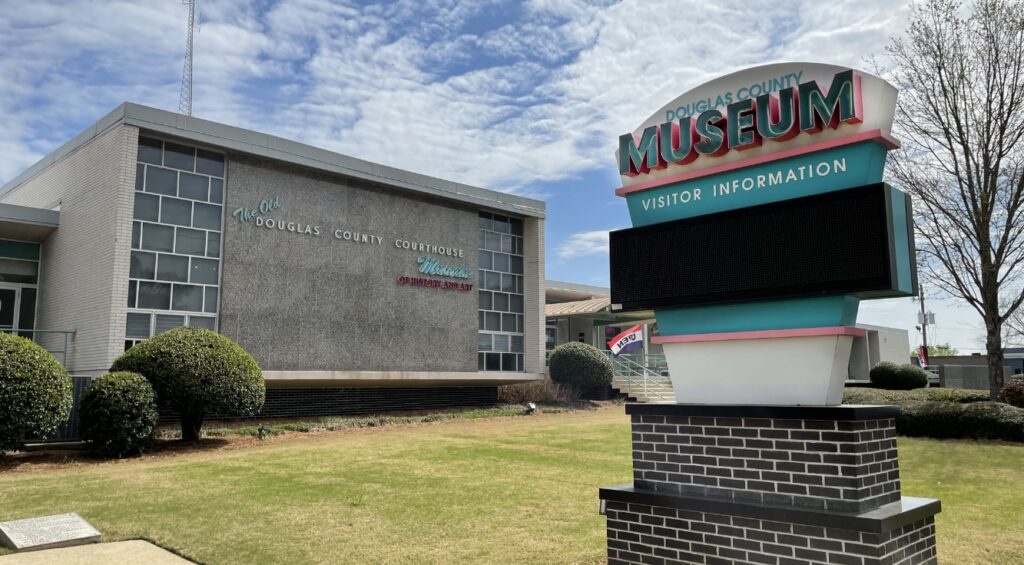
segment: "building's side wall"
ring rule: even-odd
[[[77,149],[37,175],[0,198],[5,203],[43,208],[60,207],[60,227],[43,243],[36,328],[50,330],[74,330],[67,367],[74,374],[93,375],[105,372],[124,346],[124,327],[130,254],[131,222],[138,130],[128,126],[115,126]],[[40,340],[52,349],[55,341],[53,337]]]
[[[243,156],[229,156],[225,201],[224,256],[221,285],[220,330],[251,352],[266,371],[477,371],[478,298],[476,290],[479,235],[477,210],[461,205],[426,199],[334,175],[326,175]],[[397,284],[398,277],[428,277],[417,272],[419,256],[435,257],[444,264],[463,266],[473,273],[469,278],[429,277],[475,285],[471,292]],[[273,229],[232,216],[237,208],[256,209],[263,200],[279,199],[280,207],[259,216],[302,226],[296,229],[317,228],[319,235]],[[464,250],[461,258],[396,247],[396,240],[418,242]],[[356,243],[335,237],[335,231],[371,236],[372,242]]]
[[[910,350],[911,349],[907,330],[891,329],[883,329],[877,331],[878,361],[888,361],[899,364],[904,364],[909,362]]]
[[[525,283],[524,310],[525,320],[524,333],[525,353],[524,358],[526,373],[545,373],[545,320],[544,316],[545,292],[543,282],[545,278],[545,225],[543,219],[530,218],[524,221],[524,239],[525,255],[524,267]]]

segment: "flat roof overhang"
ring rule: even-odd
[[[446,180],[367,161],[268,134],[132,103],[125,102],[75,137],[5,184],[0,187],[0,198],[104,132],[120,124],[136,127],[143,131],[232,153],[243,154],[331,173],[483,208],[530,217],[545,218],[546,206],[543,201]]]
[[[544,380],[546,375],[537,373],[499,372],[392,371],[341,371],[319,370],[265,370],[263,374],[268,388],[409,388],[432,387],[488,387]]]
[[[0,203],[0,239],[34,242],[42,242],[59,227],[59,211]]]

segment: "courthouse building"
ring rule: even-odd
[[[138,105],[125,103],[0,189],[0,329],[17,329],[58,354],[73,375],[94,376],[107,371],[115,357],[132,345],[176,326],[197,326],[217,330],[247,349],[263,368],[269,391],[264,415],[309,415],[494,402],[497,385],[540,379],[544,372],[544,203],[383,166],[265,134]]]

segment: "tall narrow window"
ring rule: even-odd
[[[524,372],[524,341],[523,337],[524,319],[523,224],[521,219],[481,212],[479,216],[480,239],[478,292],[479,296],[478,369],[482,371]]]

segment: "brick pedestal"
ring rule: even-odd
[[[934,516],[941,508],[938,500],[901,497],[894,423],[899,407],[878,406],[795,407],[628,404],[632,425],[634,484],[600,489],[607,518],[609,563],[766,563],[771,564],[844,563],[863,565],[936,563]]]

